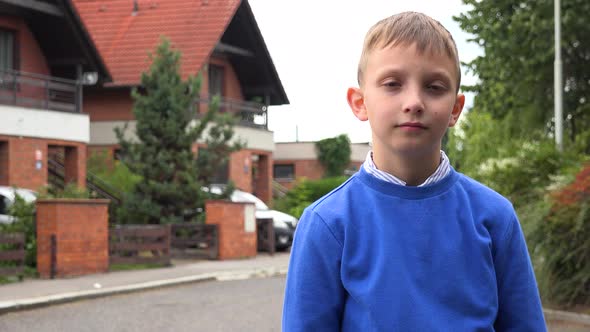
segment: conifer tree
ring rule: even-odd
[[[169,40],[163,37],[154,54],[150,55],[152,64],[148,71],[142,74],[140,87],[133,89],[132,94],[134,101],[133,113],[136,120],[135,135],[137,139],[124,138],[125,129],[117,128],[116,132],[121,148],[122,159],[132,172],[142,177],[132,191],[125,196],[117,218],[120,223],[138,223],[161,224],[190,220],[209,194],[200,188],[207,185],[207,176],[201,176],[192,147],[197,140],[204,141],[214,147],[207,152],[216,156],[213,160],[217,165],[209,164],[210,167],[221,167],[231,152],[240,148],[240,143],[229,144],[233,137],[233,118],[227,115],[220,116],[217,111],[218,99],[214,98],[207,112],[198,121],[195,102],[199,95],[201,81],[200,77],[190,77],[183,81],[180,74],[181,53],[172,49]]]

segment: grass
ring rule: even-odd
[[[8,284],[22,281],[25,279],[31,279],[38,278],[38,274],[36,268],[32,267],[25,266],[25,269],[23,275],[19,276],[0,276],[0,285]]]

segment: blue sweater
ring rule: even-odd
[[[342,185],[307,208],[298,224],[292,248],[283,309],[283,331],[546,331],[538,290],[520,225],[510,202],[492,190],[453,170],[444,180],[424,187],[407,187],[395,185],[377,179],[362,169]]]

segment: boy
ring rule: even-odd
[[[367,33],[358,71],[359,88],[349,88],[347,95],[349,104],[357,119],[370,122],[373,146],[362,168],[342,185],[307,208],[298,225],[292,249],[283,310],[283,331],[546,331],[536,283],[521,229],[511,203],[490,189],[455,171],[441,150],[441,141],[447,128],[455,125],[462,111],[465,97],[459,93],[460,70],[456,46],[449,32],[438,22],[423,14],[407,12],[380,21]]]

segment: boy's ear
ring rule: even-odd
[[[368,117],[366,109],[364,102],[364,98],[362,90],[360,88],[356,88],[350,87],[347,92],[347,100],[350,107],[353,113],[359,120],[363,121],[367,121]]]
[[[453,127],[457,122],[462,112],[464,106],[465,100],[465,96],[462,94],[458,94],[454,105],[452,110],[450,119],[449,120],[449,127]]]

